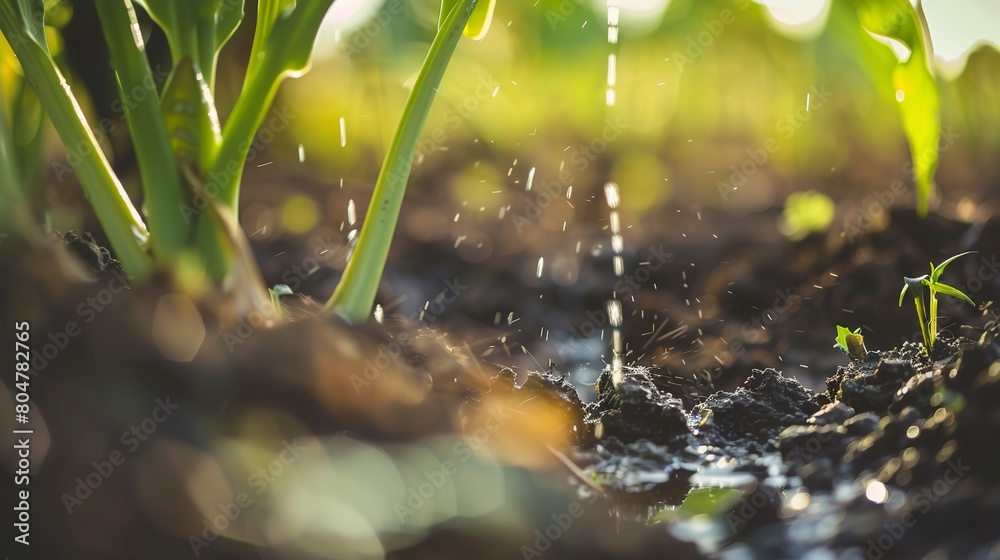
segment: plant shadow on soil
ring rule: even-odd
[[[657,311],[625,322],[623,335],[633,348],[622,383],[614,387],[606,370],[567,348],[575,341],[518,338],[509,325],[493,322],[498,309],[511,310],[525,325],[573,325],[602,309],[615,279],[604,259],[584,259],[578,284],[523,286],[516,255],[476,264],[450,256],[442,241],[404,241],[388,285],[429,284],[456,277],[469,289],[432,329],[398,318],[351,328],[303,303],[292,322],[277,328],[235,322],[225,300],[209,293],[185,299],[196,312],[163,296],[179,290],[167,276],[123,290],[112,260],[81,237],[68,244],[91,268],[75,265],[60,247],[12,238],[4,240],[3,320],[31,320],[37,360],[31,386],[33,410],[32,549],[43,557],[113,558],[521,558],[798,557],[829,550],[834,558],[913,558],[934,551],[947,558],[996,558],[1000,507],[1000,349],[997,322],[988,304],[1000,292],[995,272],[978,273],[997,254],[1000,231],[994,222],[971,224],[935,216],[918,226],[911,213],[894,212],[889,227],[846,244],[835,232],[792,243],[773,235],[773,214],[716,220],[706,211],[705,221],[753,234],[729,245],[671,241],[665,263],[625,306]],[[913,342],[912,309],[895,309],[900,280],[942,256],[925,252],[941,238],[978,251],[986,260],[957,261],[948,273],[981,280],[971,295],[984,309],[945,307],[948,329],[930,359]],[[863,326],[868,348],[888,348],[855,363],[831,350],[835,324]],[[566,358],[546,372],[505,367],[506,350],[523,345],[535,356]],[[173,333],[205,333],[193,359],[181,362],[163,357],[193,338],[156,335],[165,312]],[[695,508],[691,488],[729,488]],[[781,373],[790,363],[813,363],[800,382]],[[707,302],[698,313],[683,300],[692,293]],[[595,384],[580,383],[581,370],[600,372]],[[280,277],[281,266],[265,262],[265,275]],[[648,246],[656,248],[657,227],[649,226]],[[630,262],[647,261],[647,251],[635,250]],[[386,287],[384,302],[399,296]]]

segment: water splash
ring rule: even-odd
[[[619,33],[619,9],[616,4],[616,0],[608,0],[607,15],[608,42],[612,51],[614,51],[618,43]],[[606,92],[606,104],[610,107],[615,105],[616,101],[616,86],[617,64],[617,57],[615,53],[611,52],[608,56],[607,89]]]
[[[622,277],[624,273],[624,261],[623,256],[624,242],[621,233],[620,216],[618,210],[620,195],[618,184],[609,181],[605,186],[605,198],[610,211],[610,219],[612,239],[613,265],[616,277]],[[617,387],[621,381],[623,368],[622,357],[621,327],[623,318],[621,303],[615,294],[613,298],[607,302],[606,309],[612,329],[612,359],[611,370],[613,386]]]

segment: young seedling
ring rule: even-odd
[[[917,315],[926,352],[930,356],[932,352],[937,332],[937,325],[938,293],[949,295],[975,306],[973,301],[958,289],[938,281],[947,266],[956,259],[975,252],[969,251],[954,256],[944,261],[936,267],[930,262],[930,274],[914,278],[905,277],[898,304],[902,307],[905,294],[909,291],[913,297]]]
[[[267,292],[237,218],[241,178],[248,152],[282,81],[308,72],[315,39],[332,0],[257,0],[256,27],[243,85],[228,118],[221,120],[215,106],[215,72],[220,51],[244,19],[244,0],[104,0],[96,4],[102,33],[107,44],[141,178],[144,213],[133,204],[100,147],[75,97],[49,50],[45,30],[46,3],[41,0],[0,0],[0,31],[18,62],[19,73],[32,85],[42,108],[69,152],[80,181],[117,257],[134,280],[140,281],[158,266],[177,271],[185,262],[201,268],[216,285],[234,296],[243,312],[270,307],[280,316],[279,291]],[[480,40],[489,28],[496,0],[444,0],[437,32],[397,126],[352,258],[328,307],[353,322],[365,321],[371,312],[421,131],[448,63],[462,35]],[[14,216],[28,214],[24,196],[14,187],[31,178],[14,164],[30,160],[17,149],[0,86],[0,225],[12,222]],[[174,67],[162,91],[126,100],[129,91],[146,91],[154,82],[138,20],[137,5],[165,32]]]
[[[838,325],[837,330],[836,343],[834,347],[839,349],[849,356],[855,361],[860,361],[864,359],[867,353],[867,350],[864,343],[864,337],[860,333],[861,329],[860,327],[852,331],[846,327]]]

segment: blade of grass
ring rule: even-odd
[[[278,88],[285,78],[303,74],[308,69],[315,39],[323,19],[333,0],[317,0],[310,2],[302,2],[278,14],[261,50],[256,54],[257,62],[249,65],[241,93],[223,130],[222,145],[212,169],[226,180],[220,186],[220,200],[235,212],[237,208],[240,181],[244,163],[256,133],[270,109]],[[228,170],[238,163],[238,169],[231,174]]]
[[[938,164],[940,128],[939,114],[940,98],[937,83],[931,68],[933,54],[929,34],[920,3],[916,8],[907,0],[851,0],[857,9],[862,25],[869,33],[893,39],[902,43],[910,50],[909,58],[898,63],[893,69],[892,78],[904,131],[910,146],[916,194],[918,215],[926,216],[928,209],[928,199],[934,187],[934,175]]]
[[[141,277],[148,273],[151,267],[151,259],[144,249],[148,236],[144,223],[112,170],[67,83],[55,64],[45,42],[44,21],[44,9],[41,0],[0,1],[0,28],[16,55],[27,78],[32,85],[45,111],[70,155],[80,181],[102,225],[116,255],[130,275]]]
[[[300,75],[308,69],[315,39],[323,19],[333,0],[316,0],[309,2],[299,2],[281,11],[265,10],[273,19],[273,24],[260,44],[260,49],[249,66],[242,90],[224,127],[221,146],[205,182],[205,193],[215,196],[213,200],[229,209],[233,216],[237,217],[239,191],[244,165],[255,135],[267,115],[280,84],[285,78]],[[219,225],[211,213],[202,212],[199,217],[197,243],[211,277],[224,281],[230,269],[232,255],[224,250]]]
[[[166,33],[174,65],[186,57],[190,57],[213,94],[215,90],[215,73],[219,51],[236,30],[243,17],[244,0],[135,0]]]
[[[401,118],[393,136],[374,189],[373,196],[360,232],[358,243],[345,269],[343,277],[326,306],[353,323],[363,322],[370,314],[394,233],[417,145],[437,89],[477,0],[463,0],[455,5],[438,30],[404,107]]]
[[[0,71],[0,233],[7,233],[10,228],[10,223],[23,202],[20,186],[21,184],[16,146],[11,122],[7,116],[7,101],[3,97],[4,88],[3,73]]]
[[[174,259],[189,240],[189,229],[180,210],[186,199],[163,116],[160,110],[153,77],[145,52],[134,10],[130,0],[99,1],[96,5],[116,76],[127,125],[133,144],[141,178],[148,217],[153,252],[160,259]],[[129,96],[129,92],[144,90],[152,90],[141,96]]]

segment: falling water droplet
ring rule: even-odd
[[[623,257],[624,245],[624,240],[621,234],[620,216],[617,209],[620,203],[620,193],[618,185],[613,182],[607,182],[605,186],[605,198],[610,211],[610,224],[614,274],[621,278],[624,274],[624,261]],[[613,328],[612,337],[612,356],[611,371],[613,384],[617,387],[621,380],[623,373],[621,331],[623,318],[621,302],[616,298],[612,298],[606,305],[608,315],[610,323]]]
[[[607,17],[608,43],[613,48],[618,44],[619,36],[619,9],[615,3],[617,0],[608,0],[607,11]],[[616,56],[613,52],[608,55],[608,68],[606,98],[606,105],[610,107],[615,105],[616,101]]]
[[[544,257],[539,257],[536,268],[536,277],[541,279],[542,275],[544,266]]]
[[[620,197],[619,188],[617,184],[613,182],[608,182],[605,186],[605,193],[607,204],[612,210],[616,210],[620,201]]]
[[[340,135],[340,146],[345,148],[346,144],[346,123],[344,117],[340,117],[339,121]]]
[[[348,210],[348,221],[349,225],[354,225],[356,220],[356,209],[355,202],[351,198],[348,203],[347,212]]]
[[[623,319],[622,308],[621,302],[615,298],[607,302],[606,306],[610,324],[614,327],[620,327]]]
[[[305,155],[304,148],[303,144],[299,144],[297,152],[298,152],[298,162],[303,163],[305,159]]]
[[[528,173],[526,185],[525,191],[529,191],[531,190],[535,173],[535,167],[532,167]]]

